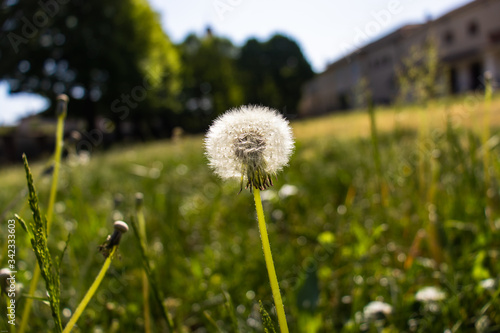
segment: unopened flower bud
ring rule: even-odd
[[[142,208],[144,200],[144,196],[143,193],[139,192],[138,191],[135,195],[136,208],[138,209]]]
[[[69,101],[69,97],[68,96],[64,94],[61,94],[57,96],[56,100],[57,100],[56,110],[56,114],[59,118],[59,116],[63,116],[65,117],[67,113],[67,105]]]

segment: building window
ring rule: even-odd
[[[446,45],[450,45],[453,44],[454,40],[454,36],[452,32],[450,31],[446,31],[443,36],[443,39]]]
[[[467,31],[470,36],[476,36],[478,34],[479,30],[479,26],[477,22],[475,21],[473,21],[469,23],[467,27]]]

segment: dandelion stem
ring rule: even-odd
[[[52,222],[53,212],[57,190],[62,148],[63,142],[64,123],[65,113],[58,115],[56,135],[55,151],[54,156],[54,166],[48,206],[46,220],[45,236],[48,237],[48,236]],[[29,297],[26,301],[19,330],[19,333],[24,333],[26,329],[27,324],[30,314],[33,302],[33,298]],[[34,269],[33,276],[30,285],[29,292],[29,296],[34,296],[41,273],[38,264]]]
[[[266,266],[268,271],[272,292],[276,308],[281,333],[289,333],[283,304],[279,288],[278,280],[276,274],[271,252],[270,244],[267,231],[260,194],[260,190],[255,188],[253,191],[254,195],[259,227]]]
[[[19,333],[24,333],[30,314],[33,301],[33,298],[30,297],[26,299],[26,303],[24,307],[22,318],[19,330]],[[39,266],[37,265],[34,269],[33,276],[30,285],[29,293],[28,294],[29,296],[33,296],[36,290],[37,285],[40,277],[41,272]]]
[[[54,158],[54,167],[48,207],[47,210],[47,236],[50,229],[52,223],[53,217],[53,211],[56,197],[60,166],[61,159],[61,155],[63,143],[64,121],[64,115],[59,115],[57,125],[56,142]]]
[[[144,270],[148,278],[149,285],[151,286],[151,290],[152,294],[160,307],[161,313],[166,321],[168,328],[168,332],[174,332],[174,323],[172,319],[167,310],[163,301],[165,298],[162,293],[162,291],[158,288],[158,284],[154,278],[152,269],[149,263],[150,262],[147,254],[145,246],[140,235],[139,227],[132,217],[131,222],[133,228],[134,234],[139,244],[140,251],[142,258],[142,262]]]
[[[116,244],[112,249],[109,255],[106,259],[99,273],[91,286],[78,306],[70,320],[64,329],[63,333],[69,333],[72,329],[83,312],[89,302],[97,290],[97,289],[105,275],[110,265],[117,248]]]

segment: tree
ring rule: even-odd
[[[262,104],[282,110],[286,108],[286,112],[291,113],[296,112],[301,93],[301,89],[304,83],[310,79],[314,74],[310,65],[304,57],[300,48],[295,41],[282,35],[276,34],[267,41],[262,43],[253,38],[248,40],[242,48],[238,60],[238,67],[240,71],[243,82],[245,103],[258,104]]]
[[[196,131],[205,130],[213,119],[228,109],[238,106],[243,102],[242,89],[239,83],[237,69],[235,65],[235,60],[239,50],[227,39],[213,36],[210,30],[207,30],[207,34],[201,38],[193,34],[189,35],[179,47],[183,64],[182,77],[184,85],[181,96],[181,100],[185,109],[183,125],[188,131]]]
[[[89,128],[95,127],[96,115],[103,115],[117,122],[127,119],[138,120],[155,113],[175,111],[179,107],[176,103],[176,94],[179,89],[178,74],[180,67],[177,51],[162,30],[158,16],[145,0],[42,0],[37,2],[3,1],[0,16],[1,25],[0,50],[0,79],[7,79],[11,88],[11,93],[30,92],[42,95],[53,101],[58,94],[65,93],[71,97],[70,116],[83,117],[87,120]]]

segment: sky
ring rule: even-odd
[[[294,39],[300,46],[305,56],[317,73],[323,71],[327,65],[370,41],[375,40],[406,24],[422,23],[431,18],[436,18],[455,8],[459,7],[472,0],[350,0],[346,1],[320,0],[301,1],[296,0],[195,0],[150,0],[150,4],[160,15],[163,27],[173,42],[177,43],[182,42],[189,33],[203,34],[208,25],[216,35],[227,37],[236,45],[243,45],[248,38],[254,37],[260,40],[266,40],[275,33],[281,33]],[[0,82],[0,125],[12,125],[21,117],[38,112],[46,108],[48,102],[41,97],[25,94],[14,96],[8,96],[8,84]]]

